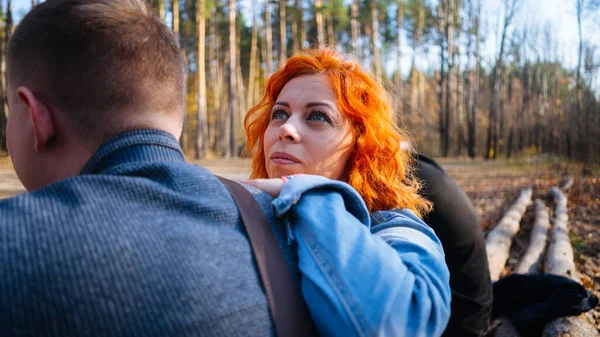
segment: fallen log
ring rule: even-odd
[[[490,273],[490,277],[493,282],[498,280],[509,256],[510,247],[513,239],[520,227],[520,221],[527,207],[531,204],[532,192],[531,187],[525,189],[521,192],[519,197],[502,218],[499,222],[488,234],[486,240],[486,250]]]
[[[531,234],[531,237],[529,245],[524,255],[517,266],[513,271],[513,273],[526,274],[539,273],[543,259],[543,254],[547,241],[548,233],[550,226],[548,211],[544,202],[540,199],[536,199],[535,204],[535,218]]]
[[[552,187],[550,194],[554,197],[556,204],[554,215],[554,221],[551,233],[551,241],[548,250],[545,266],[545,272],[559,275],[567,277],[579,282],[579,277],[576,273],[573,250],[570,242],[568,226],[568,220],[567,197],[556,187]]]
[[[579,282],[580,280],[575,268],[573,251],[568,233],[568,219],[567,198],[563,192],[557,187],[553,187],[550,192],[556,202],[554,222],[552,230],[552,240],[548,250],[545,268],[545,272],[559,275],[567,277]],[[542,337],[560,337],[564,336],[577,337],[595,337],[600,335],[591,322],[590,323],[584,314],[574,317],[565,317],[554,320],[547,324],[544,330]]]
[[[559,189],[565,192],[565,193],[569,191],[569,189],[573,186],[574,180],[572,176],[568,175],[564,176],[563,176],[558,183],[558,185]]]

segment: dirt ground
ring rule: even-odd
[[[600,297],[600,170],[589,171],[584,175],[580,166],[559,164],[533,164],[529,163],[511,164],[502,161],[490,162],[449,159],[439,161],[447,171],[465,190],[474,203],[481,220],[481,224],[485,231],[494,226],[514,201],[522,189],[529,186],[534,186],[534,199],[539,198],[551,205],[551,201],[546,197],[550,187],[555,186],[563,174],[571,174],[574,178],[574,184],[568,195],[568,200],[570,235],[575,255],[575,261],[583,283],[590,290]],[[249,160],[229,161],[218,159],[195,162],[216,173],[232,179],[247,179],[249,170]],[[516,264],[528,245],[533,218],[532,207],[529,207],[521,222],[521,229],[514,240],[509,261],[504,273],[508,273]],[[8,197],[24,190],[7,160],[0,158],[0,198]],[[600,332],[600,306],[587,315],[594,319],[596,327]]]

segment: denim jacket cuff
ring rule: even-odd
[[[344,209],[350,213],[366,226],[370,228],[370,217],[366,206],[360,195],[349,185],[343,182],[315,175],[303,175],[299,176],[295,176],[284,184],[282,189],[279,195],[272,203],[276,216],[283,218],[294,206],[299,204],[303,194],[317,190],[324,195],[328,193],[340,193],[344,200],[344,204],[334,205],[328,205],[331,207],[337,207],[340,209]],[[288,240],[293,241],[293,237],[289,237],[292,233],[290,221],[285,221],[288,232]],[[311,204],[303,204],[299,207],[311,207]]]

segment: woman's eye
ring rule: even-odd
[[[325,113],[321,112],[314,112],[309,116],[309,120],[317,121],[328,122],[329,124],[330,120],[329,118]]]
[[[277,119],[283,119],[287,118],[287,113],[282,110],[277,110],[272,113],[271,118],[272,120]]]

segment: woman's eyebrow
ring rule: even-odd
[[[275,102],[274,105],[281,105],[289,108],[290,106],[290,104],[286,102],[278,101],[279,102]]]
[[[335,109],[334,108],[331,104],[324,102],[310,102],[306,104],[307,109],[308,108],[318,106],[325,106],[331,109]]]

